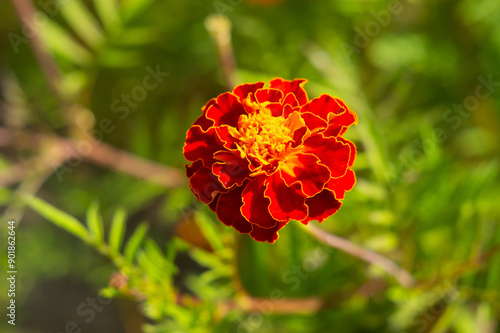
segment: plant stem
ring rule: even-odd
[[[403,286],[407,288],[411,288],[415,286],[416,282],[412,275],[402,268],[397,265],[391,260],[382,255],[367,249],[361,247],[345,239],[330,233],[326,232],[311,224],[304,228],[316,238],[330,247],[335,248],[383,269],[387,273],[392,276]]]
[[[221,14],[212,14],[205,19],[205,27],[216,44],[225,80],[229,90],[232,90],[238,82],[236,71],[235,59],[231,41],[231,23],[227,17]]]

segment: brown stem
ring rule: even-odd
[[[415,286],[416,282],[412,275],[389,259],[379,254],[367,249],[361,247],[341,237],[328,233],[313,225],[309,224],[306,228],[312,235],[322,242],[332,247],[340,250],[351,255],[374,265],[382,269],[387,273],[394,277],[401,285],[407,288],[411,288]]]
[[[142,158],[116,148],[96,140],[89,139],[84,142],[90,144],[91,149],[81,154],[78,151],[83,140],[74,140],[51,135],[45,135],[19,131],[15,133],[8,129],[0,127],[0,146],[6,146],[15,145],[27,149],[37,148],[43,142],[48,142],[53,141],[54,148],[59,152],[61,163],[70,159],[82,159],[103,166],[146,180],[162,185],[168,188],[177,188],[185,185],[185,176],[183,172],[175,168],[165,166],[159,163]],[[69,165],[64,167],[72,168]]]
[[[205,19],[205,26],[215,43],[217,48],[225,80],[229,90],[232,90],[236,85],[238,81],[236,71],[236,66],[234,54],[231,41],[231,23],[227,17],[221,14],[212,14]]]
[[[30,39],[33,50],[42,70],[43,71],[50,88],[56,96],[59,96],[59,91],[58,89],[61,78],[61,73],[56,63],[47,51],[44,45],[40,39],[36,31],[30,35]],[[36,10],[31,1],[27,0],[13,0],[13,3],[20,19],[21,23],[29,24],[32,28],[35,26],[32,21],[36,14]]]

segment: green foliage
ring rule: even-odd
[[[500,208],[500,134],[500,70],[500,6],[498,0],[400,1],[402,11],[385,18],[379,14],[389,10],[390,1],[312,1],[286,0],[265,7],[249,1],[70,0],[54,1],[33,1],[46,18],[30,37],[24,20],[18,19],[10,1],[0,3],[0,50],[0,84],[1,126],[15,134],[12,138],[0,130],[0,203],[5,219],[18,219],[20,276],[17,296],[20,315],[36,320],[32,312],[44,307],[48,297],[38,302],[32,298],[43,290],[43,281],[67,281],[93,289],[100,288],[106,297],[134,299],[147,319],[146,332],[480,332],[491,333],[500,325]],[[381,270],[339,251],[325,247],[292,223],[280,232],[280,239],[273,245],[258,243],[221,224],[213,213],[197,204],[187,184],[172,190],[125,173],[120,169],[98,164],[86,156],[90,136],[127,153],[181,170],[186,162],[181,154],[186,132],[206,102],[226,90],[216,47],[202,24],[207,15],[222,10],[232,23],[232,43],[241,83],[275,78],[308,78],[306,87],[310,98],[326,93],[342,98],[359,116],[359,124],[346,133],[359,147],[355,165],[357,183],[336,215],[322,223],[321,228],[386,256],[412,273],[419,283],[415,289],[405,289]],[[37,41],[61,73],[49,71],[56,90],[51,88],[30,45]],[[169,75],[142,98],[124,100],[144,88],[144,79],[155,66]],[[81,150],[59,166],[54,162],[71,154],[64,145],[52,150],[52,135],[73,139]],[[495,83],[476,107],[468,111],[482,80],[491,77]],[[67,308],[62,295],[52,295],[55,314]],[[68,234],[61,233],[25,208],[24,204]],[[30,332],[29,322],[20,320],[19,329]],[[74,308],[69,305],[71,313],[64,315],[64,323],[74,317]],[[62,4],[47,11],[43,4],[57,2]],[[15,46],[10,33],[15,33],[22,42]],[[51,327],[42,327],[35,323],[36,330],[57,331]],[[108,260],[97,261],[95,250]],[[122,309],[119,321],[131,314]],[[98,331],[89,325],[83,331]]]

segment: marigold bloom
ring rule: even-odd
[[[186,166],[191,189],[199,200],[207,204],[217,215],[220,221],[242,233],[249,233],[254,240],[273,243],[278,237],[277,231],[283,227],[291,220],[298,220],[305,224],[312,220],[322,221],[339,210],[345,192],[351,190],[355,183],[355,175],[351,167],[355,159],[356,147],[352,142],[342,137],[349,126],[357,123],[357,116],[339,99],[325,94],[309,101],[303,86],[307,81],[301,78],[291,81],[275,78],[269,82],[269,88],[264,88],[264,83],[243,84],[209,101],[202,109],[202,114],[188,130],[184,151],[185,158],[193,163]]]

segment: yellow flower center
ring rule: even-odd
[[[270,168],[274,168],[283,157],[292,140],[292,131],[289,127],[286,118],[272,116],[271,111],[267,107],[268,101],[260,104],[254,102],[250,104],[252,108],[254,112],[248,115],[241,115],[238,121],[238,129],[234,128],[231,129],[231,134],[238,139],[237,148],[243,158],[247,157],[257,169],[251,175],[259,174]]]

